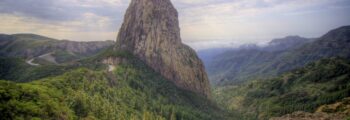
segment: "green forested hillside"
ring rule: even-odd
[[[333,103],[337,101],[350,96],[350,61],[345,59],[337,58],[333,58],[331,59],[325,59],[309,64],[302,68],[288,72],[278,77],[267,80],[257,80],[237,86],[228,86],[216,89],[215,91],[215,97],[221,105],[226,106],[230,110],[238,110],[248,119],[266,119],[275,116],[279,116],[298,111],[314,112],[321,105]]]
[[[213,62],[209,64],[208,69],[208,75],[212,83],[217,86],[222,86],[239,83],[259,77],[260,78],[267,78],[275,75],[276,71],[272,69],[270,70],[264,70],[265,66],[270,63],[277,58],[281,51],[263,51],[252,49],[254,50],[250,50],[245,50],[232,51],[224,53],[217,57]]]
[[[345,98],[343,99],[331,104],[323,105],[317,109],[314,113],[305,112],[301,111],[294,112],[291,114],[283,115],[285,116],[271,118],[270,120],[350,120],[350,98]]]
[[[178,88],[171,82],[165,79],[144,64],[139,60],[127,54],[115,52],[117,56],[129,59],[122,64],[118,65],[112,73],[105,70],[88,69],[95,65],[91,65],[87,68],[83,67],[73,70],[68,71],[64,74],[53,77],[48,77],[28,83],[18,83],[1,80],[0,84],[0,115],[2,119],[84,119],[91,120],[96,119],[111,120],[115,119],[122,120],[128,119],[159,120],[174,120],[178,119],[191,120],[206,120],[204,119],[213,120],[233,119],[228,117],[225,112],[220,109],[214,104],[204,97],[195,94]],[[85,61],[85,65],[97,58],[101,60],[101,56],[112,55],[107,53]]]
[[[33,59],[35,63],[44,64],[58,64],[75,61],[84,58],[95,55],[100,52],[113,45],[115,43],[112,41],[86,42],[80,42],[64,40],[59,40],[47,37],[34,34],[14,34],[12,35],[0,34],[0,56],[5,57],[17,57],[27,59]]]
[[[213,82],[219,85],[228,85],[236,83],[253,79],[269,78],[274,77],[288,71],[305,66],[307,64],[321,59],[333,57],[339,57],[350,58],[350,26],[344,26],[331,31],[321,37],[316,39],[312,42],[308,42],[297,47],[296,48],[279,51],[261,50],[251,49],[235,51],[230,51],[217,56],[213,62],[207,67],[209,76]]]
[[[17,82],[27,82],[51,76],[55,76],[60,75],[72,69],[78,67],[75,65],[54,65],[50,64],[48,65],[32,66],[28,64],[27,64],[25,60],[20,58],[15,58],[7,57],[9,58],[4,57],[0,57],[0,79],[2,79]]]

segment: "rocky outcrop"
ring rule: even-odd
[[[119,32],[115,49],[118,50],[129,51],[142,60],[159,73],[166,78],[174,82],[177,86],[203,95],[209,97],[210,95],[210,88],[208,78],[201,60],[196,55],[195,51],[181,42],[179,25],[177,12],[170,0],[132,0],[130,5],[124,17],[124,22]]]

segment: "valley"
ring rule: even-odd
[[[0,120],[7,120],[350,120],[350,26],[343,26],[333,29],[321,36],[314,38],[308,38],[294,35],[273,39],[265,45],[251,44],[244,44],[236,48],[211,48],[196,51],[183,42],[180,28],[193,27],[192,24],[179,24],[184,20],[175,7],[186,9],[185,3],[173,5],[172,0],[130,0],[123,19],[113,20],[122,21],[119,31],[114,31],[117,35],[115,40],[95,41],[80,41],[62,40],[31,33],[0,34]],[[103,23],[112,21],[101,16],[95,16],[91,14],[83,14],[88,18],[99,19],[93,22],[100,27],[113,25]],[[77,26],[84,23],[74,22],[74,24],[63,24],[63,26]],[[80,28],[91,33],[91,26]],[[83,4],[85,10],[92,5]]]
[[[214,56],[215,60],[206,64],[207,70],[212,83],[215,85],[225,85],[239,83],[243,81],[251,80],[257,78],[270,78],[291,70],[302,67],[307,64],[324,58],[338,57],[349,58],[349,36],[350,26],[344,26],[330,31],[326,34],[318,38],[309,39],[298,37],[288,37],[280,39],[276,39],[272,41],[265,47],[239,48],[235,50],[230,50]]]
[[[85,65],[73,69],[63,74],[52,77],[44,78],[24,83],[18,83],[1,80],[1,116],[10,119],[96,119],[156,119],[161,120],[182,118],[180,119],[225,119],[225,112],[215,106],[215,104],[201,96],[189,91],[180,89],[150,68],[141,61],[127,53],[119,54],[105,54],[105,57],[100,56],[96,59],[85,61]],[[125,59],[126,61],[120,64],[111,72],[104,69],[105,64],[100,63],[101,69],[95,69],[91,66],[91,62],[95,62],[110,57],[116,57]]]
[[[267,119],[284,115],[289,114],[291,115],[283,117],[278,119],[303,119],[303,115],[312,117],[304,119],[316,120],[321,119],[310,114],[318,111],[320,106],[340,101],[345,98],[349,97],[349,60],[350,26],[345,26],[331,31],[319,38],[313,39],[309,39],[298,37],[288,37],[271,41],[268,46],[262,47],[239,48],[236,50],[229,50],[216,56],[212,62],[206,63],[209,77],[214,88],[214,94],[217,102],[222,106],[229,110],[241,113],[244,119]],[[334,117],[329,117],[329,119],[346,119],[349,113],[339,114],[335,116],[344,116],[340,118]],[[325,119],[329,111],[325,111],[320,116],[324,115]],[[294,113],[298,111],[310,112],[308,113]],[[345,111],[350,110],[346,108]]]
[[[80,119],[97,118],[104,119],[102,114],[108,115],[107,118],[120,117],[127,119],[173,119],[177,118],[186,119],[271,119],[275,120],[294,119],[301,119],[306,116],[315,120],[321,117],[332,119],[345,119],[349,114],[348,102],[340,102],[350,96],[349,83],[350,63],[344,47],[341,48],[337,45],[326,49],[331,50],[339,49],[343,51],[327,55],[315,51],[305,55],[312,56],[321,56],[310,60],[301,67],[293,66],[293,69],[273,75],[259,74],[269,76],[265,77],[261,76],[241,82],[235,82],[227,84],[213,84],[212,98],[208,99],[195,93],[179,88],[151,68],[137,57],[126,51],[117,51],[107,46],[100,51],[87,57],[81,57],[73,61],[68,61],[64,63],[53,63],[58,58],[46,59],[42,62],[35,60],[46,56],[52,56],[52,51],[42,52],[46,54],[28,60],[27,56],[11,57],[4,57],[0,58],[2,99],[3,107],[2,115],[12,119],[23,118],[47,118]],[[343,32],[337,33],[331,33],[339,36],[335,38],[340,40],[325,43],[324,38],[302,41],[293,47],[282,47],[287,49],[277,49],[285,54],[305,49],[313,44],[318,45],[322,39],[323,44],[339,44],[346,45],[349,34],[343,30],[334,30]],[[253,47],[243,49],[256,49],[254,51],[276,52],[277,43],[272,47],[259,48]],[[235,57],[240,57],[235,50],[222,53],[227,57],[231,54]],[[125,113],[118,113],[127,109],[118,107],[119,105],[130,106],[136,106]],[[45,96],[49,98],[60,98],[50,103],[42,100]],[[333,104],[342,105],[341,110],[337,107],[329,108],[334,110],[328,110],[327,105]],[[241,52],[244,57],[257,56]],[[66,92],[71,91],[70,96],[63,96],[62,92]],[[48,111],[52,111],[44,115],[35,111]],[[100,101],[98,105],[92,105],[91,101]],[[72,86],[72,88],[61,88],[61,83],[65,86]],[[279,39],[279,44],[284,43],[283,39]],[[313,48],[320,51],[326,48]],[[30,95],[26,98],[17,95]],[[106,112],[93,112],[102,109]],[[131,103],[125,101],[136,99]],[[99,84],[100,92],[96,92]],[[100,107],[108,105],[108,109]],[[38,64],[34,61],[47,64]],[[110,114],[114,111],[119,114]],[[115,98],[110,98],[113,93]],[[18,102],[8,103],[14,100]],[[44,103],[48,107],[42,107]],[[30,108],[24,108],[23,104]],[[209,73],[209,78],[213,77]],[[154,95],[158,96],[155,100]],[[159,93],[155,91],[164,91]],[[19,114],[23,116],[14,116]],[[78,108],[74,107],[79,104]],[[301,58],[293,58],[298,60]]]

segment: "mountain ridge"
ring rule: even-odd
[[[101,51],[111,46],[115,43],[112,41],[101,41],[81,42],[65,40],[59,40],[35,34],[16,34],[10,35],[2,34],[0,37],[0,55],[4,57],[19,57],[30,60],[30,59],[34,59],[34,61],[46,61],[47,63],[56,64],[64,63],[74,61],[86,57],[96,54]],[[43,59],[42,55],[48,55],[51,57],[56,59],[55,61]]]
[[[349,26],[345,26],[331,31],[319,38],[310,40],[313,42],[308,41],[301,45],[284,50],[276,51],[257,50],[257,49],[252,50],[236,51],[227,52],[217,56],[215,61],[212,62],[210,66],[207,67],[210,78],[213,83],[217,83],[221,85],[229,84],[233,84],[256,78],[263,77],[275,76],[283,73],[289,70],[304,66],[305,64],[324,58],[334,57],[338,56],[347,58],[350,57],[350,50],[348,46],[350,45],[348,41],[350,39],[349,34]],[[245,69],[236,69],[242,67]]]

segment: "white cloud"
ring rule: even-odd
[[[110,6],[117,6],[126,5],[124,4],[130,1],[128,0],[60,0],[64,3],[68,3],[74,5],[86,7],[93,7]]]
[[[105,28],[110,26],[111,22],[109,18],[105,17],[98,16],[94,14],[90,13],[85,13],[83,19],[81,20],[65,22],[61,22],[56,24],[48,23],[44,23],[39,20],[35,19],[30,19],[23,17],[12,15],[0,14],[0,27],[1,25],[0,33],[12,34],[17,33],[31,33],[43,35],[59,39],[67,39],[81,41],[89,41],[110,40],[114,40],[118,32],[113,31],[109,31]]]
[[[287,35],[298,35],[307,37],[320,35],[332,28],[346,24],[350,24],[349,13],[345,13],[344,10],[349,10],[350,2],[347,0],[171,0],[178,9],[180,17],[181,33],[183,40],[187,42],[196,40],[197,41],[209,40],[222,41],[234,41],[240,43],[248,43],[266,41],[276,37],[283,37]],[[0,32],[5,33],[14,33],[29,32],[52,36],[53,37],[77,40],[94,40],[115,39],[118,28],[122,23],[123,17],[130,0],[28,0],[25,2],[21,2],[10,0],[2,0],[0,3],[0,26],[1,24]]]
[[[207,41],[187,41],[184,43],[190,46],[197,51],[213,48],[236,48],[243,44],[236,41],[217,40],[209,40]]]
[[[303,23],[301,20],[309,21],[313,19],[318,20],[312,12],[318,12],[321,10],[326,10],[332,6],[339,5],[339,2],[344,2],[344,0],[291,0],[287,1],[275,0],[244,0],[230,1],[226,0],[226,2],[219,2],[212,4],[208,4],[200,6],[188,7],[180,10],[180,21],[183,32],[183,38],[192,40],[211,39],[225,39],[238,40],[248,42],[254,42],[264,40],[269,40],[276,37],[283,37],[284,35],[288,35],[300,33],[309,33],[311,32],[306,30],[314,30],[312,29],[303,29],[304,24],[308,24],[308,26],[318,26],[327,23],[320,23],[323,21],[317,21],[309,23]],[[316,34],[301,34],[302,36],[313,37],[323,34],[323,32]],[[305,13],[316,18],[308,17],[304,17]],[[323,31],[331,29],[329,26],[325,27]],[[299,32],[295,32],[297,27],[299,27]],[[325,13],[324,18],[328,17]],[[296,17],[300,20],[295,20]],[[339,23],[340,25],[345,23]],[[207,1],[201,2],[206,3]]]
[[[175,3],[184,4],[204,4],[209,3],[217,0],[171,0]]]

